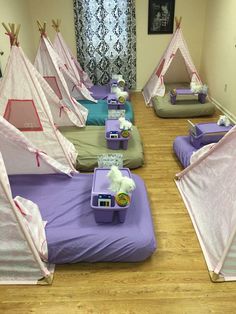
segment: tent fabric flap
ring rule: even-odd
[[[90,93],[83,83],[79,81],[69,71],[64,63],[54,49],[51,43],[47,37],[43,36],[42,35],[34,64],[36,68],[43,77],[55,77],[57,84],[50,85],[51,87],[56,86],[59,88],[62,99],[65,103],[77,116],[80,120],[81,126],[85,126],[86,121],[88,113],[87,109],[74,99],[75,94],[76,98],[85,99],[96,103],[96,100],[92,97]],[[54,92],[59,92],[54,90]]]
[[[69,175],[71,174],[72,170],[71,168],[60,163],[40,150],[35,147],[24,135],[24,134],[17,129],[0,116],[0,135],[1,139],[0,144],[0,151],[2,154],[7,172],[9,174],[31,174],[36,173],[40,174],[51,173],[56,173],[60,172]],[[18,157],[20,153],[21,158]]]
[[[187,168],[177,175],[176,183],[189,213],[199,240],[209,271],[213,272],[222,276],[227,280],[236,280],[236,241],[235,237],[236,231],[236,203],[235,201],[236,189],[233,171],[236,167],[236,161],[234,157],[236,153],[236,148],[235,144],[236,136],[236,128],[234,127],[220,142],[215,145],[201,157]]]
[[[1,212],[0,219],[0,226],[1,230],[0,237],[0,284],[13,283],[37,283],[42,278],[52,278],[52,273],[49,269],[47,264],[42,261],[35,247],[34,242],[30,236],[29,232],[21,220],[19,211],[12,198],[10,187],[2,156],[0,154],[0,208]]]
[[[92,87],[93,85],[88,75],[82,68],[80,64],[76,58],[73,55],[71,51],[67,45],[60,32],[56,32],[56,34],[53,45],[55,50],[66,65],[67,68],[70,73],[79,81],[81,80],[82,82],[88,89]]]
[[[0,113],[2,116],[5,112],[5,118],[16,127],[23,132],[26,137],[41,151],[47,154],[59,162],[64,166],[71,168],[71,171],[75,171],[74,164],[74,155],[76,151],[71,143],[61,136],[58,136],[58,131],[55,125],[48,101],[41,84],[43,78],[39,79],[40,75],[39,74],[24,54],[21,48],[17,46],[12,46],[9,58],[7,64],[4,77],[0,86]],[[14,104],[14,108],[11,104],[11,111],[12,115],[8,114],[8,109],[7,107],[9,103]],[[22,117],[20,121],[19,119],[19,112],[24,111],[24,115],[20,115]],[[48,91],[52,90],[48,85]],[[59,112],[58,107],[55,109]],[[51,96],[52,101],[54,96]]]

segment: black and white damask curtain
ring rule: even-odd
[[[106,84],[110,79],[112,74],[122,74],[128,84],[129,88],[136,88],[136,36],[135,7],[134,0],[74,0],[74,11],[77,49],[78,59],[84,69],[92,80],[94,84]]]

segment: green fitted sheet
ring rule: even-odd
[[[82,105],[88,109],[88,117],[86,123],[86,125],[105,125],[105,122],[108,117],[108,108],[107,101],[105,100],[100,100],[99,99],[97,103],[92,103],[91,101],[85,100],[79,100],[79,101]],[[132,105],[132,103],[128,101],[126,101],[124,108],[126,112],[125,111],[125,115],[126,119],[134,123],[134,113]]]
[[[131,169],[137,168],[142,166],[144,162],[144,158],[142,142],[137,127],[133,126],[132,135],[131,139],[129,140],[128,149],[126,150],[111,150],[106,147],[105,132],[105,126],[88,126],[83,129],[79,129],[75,127],[66,127],[60,128],[61,133],[69,140],[74,144],[78,152],[77,163],[77,169],[84,171],[92,171],[97,165],[97,159],[99,155],[106,153],[122,153],[123,157],[124,167],[127,167]]]
[[[177,100],[176,105],[171,105],[169,97],[169,91],[174,88],[184,88],[189,87],[188,83],[180,83],[176,84],[166,84],[166,93],[164,97],[156,96],[152,98],[152,103],[157,116],[164,118],[185,118],[189,117],[208,116],[213,115],[215,111],[215,107],[214,104],[208,101],[204,104],[199,103],[197,100],[185,99]]]

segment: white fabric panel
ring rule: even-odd
[[[61,164],[49,156],[44,154],[40,151],[25,137],[23,133],[18,130],[4,119],[0,115],[0,151],[2,154],[7,172],[9,174],[38,174],[55,173],[62,172],[66,174],[70,175],[71,171],[71,167],[65,166]],[[70,151],[71,149],[69,146],[68,148]]]
[[[0,156],[0,212],[1,210],[0,220],[0,283],[11,282],[34,281],[34,282],[46,276],[50,276],[50,272],[46,264],[42,262],[37,252],[34,247],[34,243],[30,239],[29,233],[24,227],[19,218],[18,210],[13,202],[9,183],[7,175],[1,155]]]
[[[235,157],[236,153],[236,128],[234,127],[220,142],[216,144],[207,152],[195,162],[178,175],[179,179],[176,183],[184,200],[190,215],[196,231],[208,265],[209,270],[219,273],[224,259],[224,254],[226,257],[231,244],[231,240],[235,233],[236,219],[236,205],[235,198],[236,192],[235,179],[232,170],[236,168],[236,161]]]
[[[35,68],[35,75],[37,78],[41,86],[47,99],[47,101],[50,106],[51,111],[53,118],[54,123],[58,126],[70,126],[74,125],[80,127],[81,125],[80,121],[77,116],[75,112],[68,107],[65,101],[59,99],[49,85],[37,70]]]
[[[48,250],[46,236],[44,227],[45,225],[42,219],[41,214],[37,205],[31,201],[17,195],[14,199],[15,203],[19,209],[21,215],[20,215],[22,223],[26,226],[26,229],[28,229],[30,235],[42,260],[47,261],[48,257]]]
[[[164,77],[173,60],[178,49],[179,49],[183,57],[189,74],[190,80],[196,82],[201,83],[200,77],[194,65],[191,57],[186,43],[183,37],[182,30],[179,28],[177,28],[167,48],[158,65],[143,89],[143,94],[145,101],[147,105],[151,105],[150,101],[153,96],[164,96],[165,92]],[[158,77],[156,73],[160,67],[160,66],[164,66],[163,67]]]
[[[65,166],[69,166],[73,172],[74,168],[73,164],[69,156],[74,153],[74,147],[72,152],[64,148],[63,145],[58,136],[58,132],[55,127],[49,105],[39,82],[37,78],[36,71],[19,47],[12,46],[10,55],[3,80],[0,89],[0,112],[3,116],[9,99],[25,100],[26,99],[33,100],[41,123],[44,131],[28,131],[24,132],[24,135],[31,140],[37,148],[55,159]],[[69,148],[72,148],[71,144]]]
[[[82,82],[87,88],[91,88],[93,85],[86,72],[84,71],[83,70],[81,66],[77,60],[73,55],[71,51],[65,42],[60,32],[56,32],[54,43],[53,42],[54,49],[60,57],[63,62],[67,65],[67,68],[71,75],[75,77],[78,82],[82,81]]]
[[[47,50],[46,52],[50,57],[52,61],[59,69],[63,74],[64,77],[67,82],[68,83],[72,84],[72,85],[77,92],[80,97],[80,99],[86,99],[93,102],[97,102],[91,95],[91,94],[84,84],[73,75],[71,73],[67,68],[65,63],[63,62],[58,54],[54,49],[53,46],[49,40],[49,39],[44,36],[43,37],[40,41],[44,41],[45,46]],[[82,107],[83,111],[87,108]],[[73,89],[69,89],[70,93]],[[73,96],[72,94],[69,95]]]
[[[206,153],[215,145],[215,143],[211,143],[207,145],[206,145],[199,149],[195,152],[194,151],[190,158],[190,164],[192,164],[198,160]]]

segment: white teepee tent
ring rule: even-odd
[[[176,17],[176,29],[170,42],[167,48],[159,62],[158,66],[155,69],[153,73],[144,87],[142,91],[146,105],[151,105],[150,101],[151,101],[152,97],[157,96],[164,96],[165,92],[165,75],[170,67],[173,61],[179,52],[183,58],[189,77],[191,82],[201,83],[200,77],[195,67],[191,57],[180,26],[181,18],[178,20]]]
[[[88,89],[92,87],[93,85],[88,75],[82,68],[78,61],[73,55],[70,49],[67,45],[62,36],[59,27],[62,21],[57,19],[56,21],[52,19],[52,25],[56,32],[56,34],[53,45],[54,49],[58,54],[66,66],[68,70],[71,74],[78,82],[81,81]]]
[[[73,108],[69,108],[66,103],[63,99],[61,99],[57,96],[49,85],[36,69],[33,66],[25,56],[24,57],[27,63],[29,69],[37,79],[39,84],[40,84],[42,89],[49,104],[52,114],[54,123],[58,126],[73,126],[84,127],[86,120],[81,115],[77,107]],[[8,35],[14,38],[14,33],[3,23]]]
[[[235,144],[236,138],[236,126],[225,135],[223,139],[216,144],[200,158],[176,176],[176,183],[186,206],[193,224],[201,246],[212,281],[236,281],[236,200],[235,202],[236,189],[234,172],[236,164],[235,156],[236,154],[236,148]]]
[[[39,174],[51,173],[55,172],[56,173],[60,172],[65,173],[69,175],[74,170],[69,166],[65,166],[61,164],[42,151],[37,148],[32,143],[29,139],[27,139],[23,132],[21,132],[15,127],[2,117],[0,115],[0,151],[2,154],[7,172],[9,175],[14,174],[35,174],[36,172]]]
[[[53,267],[50,271],[50,266],[43,262],[38,251],[35,243],[20,211],[15,200],[12,197],[10,186],[2,157],[0,153],[0,209],[1,213],[0,218],[0,240],[1,244],[0,251],[0,284],[35,284],[39,283],[39,280],[45,278],[44,283],[51,283],[53,275]],[[38,220],[38,229],[42,225],[42,221]],[[35,204],[30,202],[30,204],[35,210]],[[40,230],[41,234],[43,234],[44,230]]]
[[[47,264],[47,244],[44,226],[37,204],[18,196],[13,199],[10,186],[8,179],[8,175],[33,174],[63,173],[70,175],[71,169],[60,164],[39,150],[18,130],[4,119],[0,116],[0,213],[0,240],[1,244],[0,251],[0,284],[51,284],[53,276],[54,266]]]
[[[46,24],[42,25],[38,21],[39,30],[41,34],[40,42],[36,57],[34,64],[36,68],[40,73],[47,81],[49,85],[53,88],[54,92],[65,101],[71,107],[77,107],[82,114],[87,117],[87,109],[74,99],[74,97],[77,99],[86,99],[93,102],[97,102],[91,95],[90,91],[86,87],[79,78],[74,76],[67,68],[66,64],[62,61],[60,57],[54,49],[51,43],[46,34]]]
[[[54,124],[53,119],[47,99],[38,79],[39,75],[22,51],[17,42],[17,34],[13,33],[14,29],[11,29],[8,33],[11,39],[11,51],[6,68],[4,77],[0,86],[0,114],[7,120],[17,128],[24,133],[26,137],[32,141],[38,148],[64,165],[70,167],[73,171],[76,161],[77,153],[72,143],[69,142],[57,129]]]

